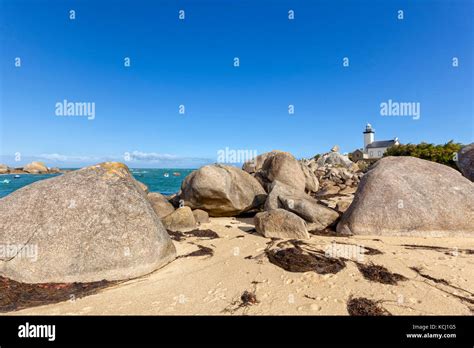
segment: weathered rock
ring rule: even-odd
[[[277,180],[299,191],[304,192],[306,185],[306,180],[305,175],[299,163],[290,153],[286,152],[275,151],[272,155],[268,155],[259,171],[257,171],[255,175],[267,191],[273,181]]]
[[[322,188],[317,192],[317,196],[320,197],[326,196],[335,195],[339,193],[340,189],[338,186],[332,185],[328,185]]]
[[[354,187],[347,187],[343,189],[338,192],[341,195],[353,195],[356,191],[357,189]]]
[[[309,237],[304,220],[295,214],[282,209],[276,209],[266,212],[262,212],[255,215],[254,220],[255,227],[257,232],[268,238],[275,238],[308,239]]]
[[[277,180],[270,185],[270,191],[265,202],[264,209],[265,211],[269,211],[275,209],[282,208],[283,206],[279,200],[279,196],[293,196],[303,194],[303,193],[294,188],[280,182]]]
[[[161,219],[164,227],[168,230],[178,232],[176,231],[182,232],[191,230],[196,227],[196,222],[191,208],[185,206],[177,209],[175,211]]]
[[[28,185],[0,199],[0,245],[14,246],[17,250],[0,258],[0,275],[22,282],[34,283],[43,282],[85,282],[126,279],[137,277],[151,272],[163,266],[175,258],[176,252],[172,242],[143,192],[138,186],[125,165],[113,162],[106,162]],[[33,256],[37,250],[35,263],[25,252],[30,251]]]
[[[149,191],[149,189],[147,185],[137,180],[136,180],[140,188],[146,193],[150,192]]]
[[[8,166],[4,164],[0,164],[0,174],[7,174],[9,172],[9,168]]]
[[[261,169],[263,164],[265,161],[269,156],[273,156],[277,151],[270,151],[272,152],[267,152],[257,156],[251,160],[248,161],[243,164],[242,170],[243,170],[250,174],[254,174],[255,173]]]
[[[195,219],[198,224],[206,223],[210,222],[209,215],[206,211],[200,209],[196,209],[192,211]]]
[[[306,164],[300,162],[301,168],[304,174],[305,178],[305,190],[308,192],[317,192],[319,188],[319,182],[316,176]]]
[[[324,154],[317,160],[317,164],[320,166],[328,165],[339,166],[343,166],[347,168],[353,168],[354,162],[351,161],[348,157],[341,154],[337,152],[330,152],[325,154]]]
[[[352,202],[352,200],[339,200],[338,202],[337,200],[336,208],[338,212],[344,213],[349,207]]]
[[[471,144],[464,147],[459,151],[457,165],[465,177],[472,181],[474,181],[474,143],[471,143]]]
[[[331,149],[331,152],[339,152],[340,149],[338,145],[334,145]]]
[[[184,204],[194,209],[201,209],[207,211],[210,216],[234,216],[261,206],[265,202],[266,194],[263,188],[255,178],[243,170],[234,167],[217,164],[202,167],[198,170],[193,172],[186,177],[182,184],[180,198],[184,200]]]
[[[342,218],[337,227],[337,231],[342,234],[348,234],[426,236],[467,236],[474,237],[474,184],[455,170],[447,166],[412,157],[387,157],[378,161],[362,179],[357,191],[353,202]]]
[[[43,162],[39,162],[35,161],[28,164],[23,167],[23,171],[28,173],[35,174],[42,173],[46,173],[48,172],[48,168],[46,166]]]
[[[49,168],[48,172],[51,173],[56,174],[61,172],[60,168],[56,167],[51,167],[53,168]]]
[[[151,204],[155,212],[160,219],[172,213],[175,209],[171,203],[164,196],[157,192],[152,192],[147,194],[147,197]]]
[[[280,197],[280,200],[284,208],[296,214],[308,222],[315,224],[315,229],[321,230],[335,223],[335,221],[339,218],[339,214],[333,210],[320,204],[314,199],[310,197]]]

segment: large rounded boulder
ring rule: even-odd
[[[185,206],[177,209],[170,214],[166,216],[161,219],[163,225],[167,230],[177,232],[183,232],[193,230],[196,226],[196,221],[193,213],[190,207]]]
[[[7,174],[9,171],[9,167],[7,165],[1,164],[0,165],[0,174]]]
[[[88,167],[53,178],[33,183],[14,192],[0,200],[0,244],[9,249],[0,256],[0,275],[22,282],[32,283],[55,282],[90,282],[95,281],[128,279],[144,275],[161,267],[174,259],[176,255],[175,247],[147,198],[124,164],[113,162],[108,162]]]
[[[147,194],[147,197],[151,204],[155,212],[160,219],[174,212],[175,210],[174,206],[168,201],[166,197],[161,194],[157,192],[152,192]]]
[[[35,161],[28,164],[23,167],[23,171],[32,174],[47,173],[48,171],[48,169],[46,165],[42,162],[39,162]]]
[[[204,166],[188,175],[182,183],[180,197],[184,202],[185,205],[195,209],[201,209],[208,212],[210,216],[235,216],[241,213],[257,208],[265,202],[266,194],[263,188],[255,178],[246,172],[236,167],[217,164]]]
[[[307,180],[300,164],[289,152],[273,151],[267,156],[260,169],[255,174],[256,177],[268,191],[272,183],[276,180],[293,188],[300,192],[304,192],[307,184],[306,185]]]
[[[295,214],[283,209],[276,209],[271,211],[261,212],[255,215],[254,220],[256,231],[265,237],[270,238],[278,238],[301,239],[309,239],[310,237],[307,230],[305,221]]]
[[[463,176],[457,171],[447,166],[412,157],[387,157],[378,161],[368,173],[363,176],[352,203],[343,215],[337,227],[337,231],[342,234],[355,234],[404,236],[463,236],[474,237],[474,184]]]
[[[474,143],[471,143],[471,144],[464,147],[458,152],[458,158],[457,165],[465,177],[472,181],[474,181]]]

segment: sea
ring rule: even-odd
[[[172,168],[168,169],[150,169],[130,169],[133,176],[139,181],[147,185],[151,192],[158,192],[166,195],[170,195],[178,192],[185,177],[195,169],[176,169]],[[0,175],[0,198],[4,197],[18,189],[25,186],[40,180],[51,178],[63,174],[18,174],[20,178],[15,178],[15,175],[11,174],[4,175]]]

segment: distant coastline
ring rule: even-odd
[[[151,192],[158,192],[162,194],[169,195],[175,194],[179,191],[182,182],[186,176],[196,169],[161,168],[129,168],[130,171],[134,178],[147,186]],[[23,187],[38,181],[47,179],[70,172],[80,169],[81,168],[58,168],[58,171],[52,172],[34,173],[30,173],[19,170],[11,171],[7,173],[0,174],[0,199]],[[14,177],[19,175],[19,179]]]

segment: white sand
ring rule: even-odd
[[[274,315],[287,314],[308,315],[348,315],[346,306],[349,296],[364,297],[374,300],[381,300],[381,305],[394,315],[472,315],[469,305],[451,294],[456,294],[469,297],[468,293],[448,286],[425,280],[408,267],[417,266],[430,276],[444,279],[453,285],[474,293],[474,256],[463,253],[449,255],[433,250],[410,250],[399,245],[406,244],[430,245],[462,249],[474,249],[474,239],[462,238],[413,238],[361,236],[348,238],[312,236],[309,242],[316,248],[324,250],[335,241],[371,247],[383,251],[382,255],[364,256],[363,263],[371,262],[386,267],[389,271],[403,275],[410,279],[395,285],[386,285],[365,280],[353,262],[346,262],[346,267],[336,274],[320,275],[314,272],[298,273],[288,272],[270,263],[265,255],[257,259],[245,259],[248,255],[255,256],[261,254],[270,240],[244,231],[254,226],[230,218],[213,218],[211,223],[202,225],[200,229],[211,229],[217,232],[221,238],[211,240],[193,237],[175,243],[180,256],[198,249],[195,243],[214,249],[214,256],[179,258],[163,268],[149,275],[101,291],[97,294],[75,300],[22,310],[9,314],[68,315],[106,315],[110,314],[161,315],[217,315],[221,314]],[[254,291],[259,303],[246,307],[237,308],[240,297],[245,290]]]

